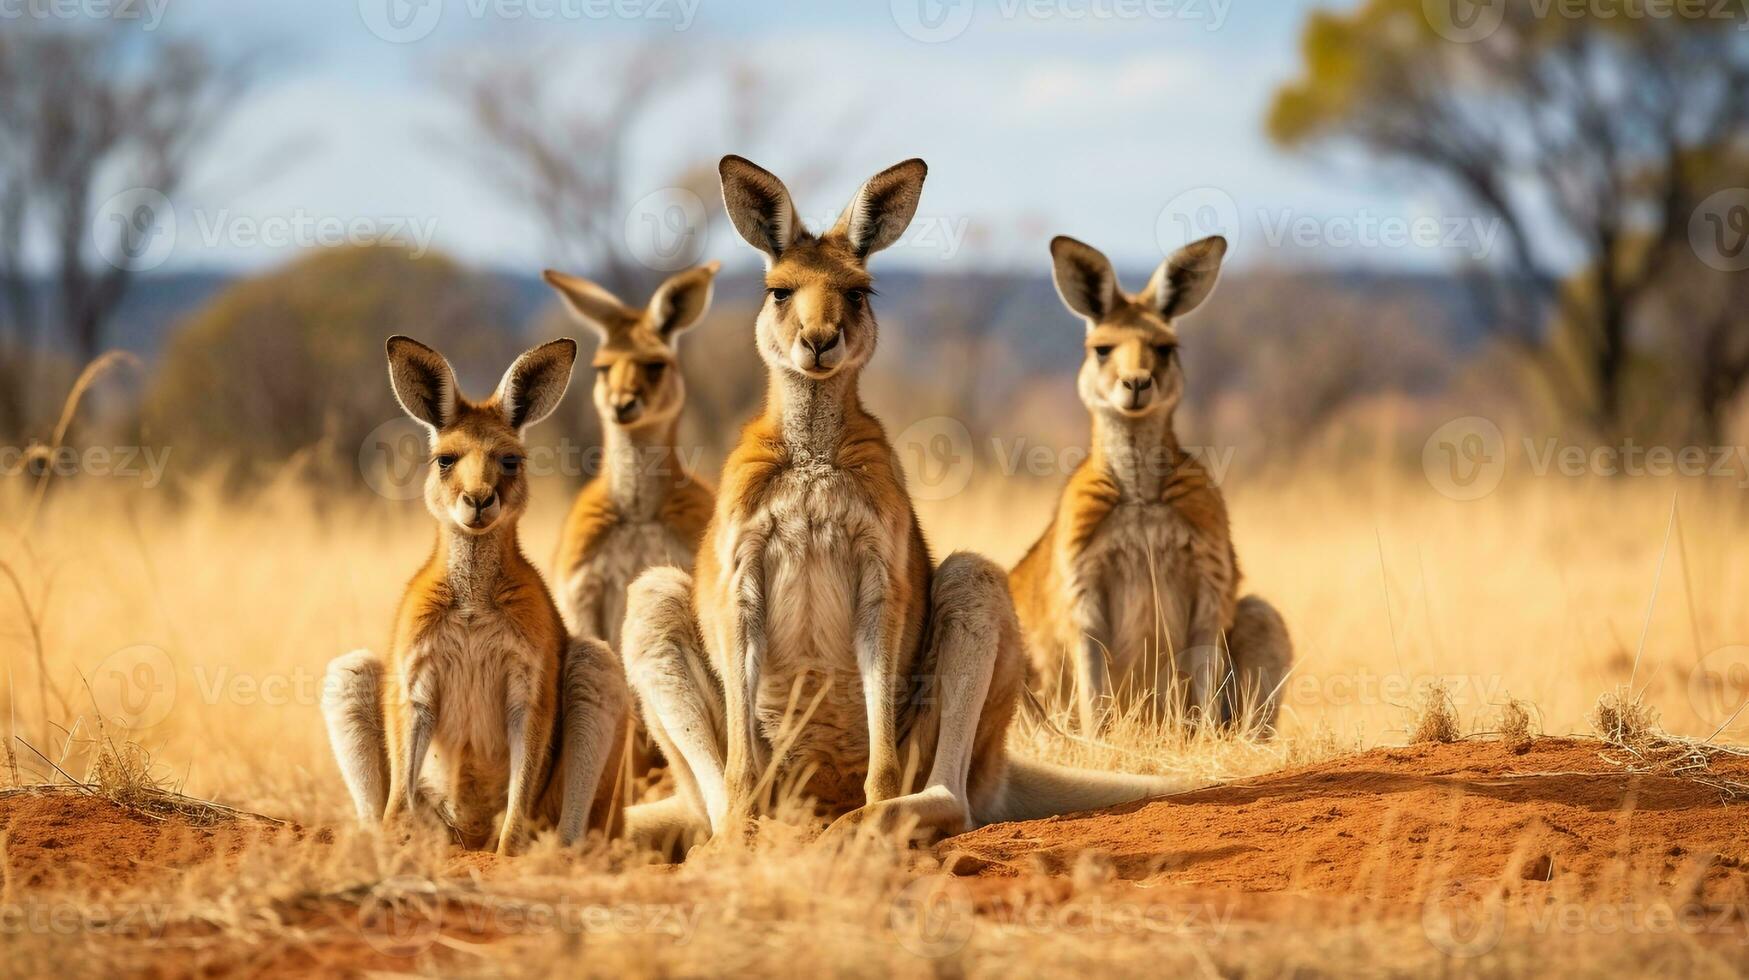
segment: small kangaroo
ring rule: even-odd
[[[557,826],[564,843],[575,842],[587,827],[608,830],[618,775],[607,764],[618,757],[629,699],[619,662],[599,639],[571,639],[541,576],[521,552],[516,526],[529,500],[523,432],[556,409],[569,383],[577,345],[569,338],[548,343],[517,357],[490,399],[474,403],[461,396],[450,364],[433,349],[398,335],[386,342],[391,384],[402,409],[429,430],[432,454],[425,485],[425,504],[439,524],[436,547],[403,594],[386,663],[362,649],[335,659],[327,670],[323,710],[337,759],[361,820],[392,824],[409,811],[435,812],[469,849],[485,846],[500,815],[497,851],[512,854],[535,824]]]
[[[1177,674],[1184,674],[1191,717],[1272,727],[1292,653],[1286,626],[1274,608],[1256,595],[1236,600],[1239,575],[1223,497],[1203,467],[1178,444],[1172,420],[1184,388],[1175,322],[1201,305],[1215,286],[1227,241],[1217,236],[1196,241],[1167,257],[1138,296],[1123,293],[1107,256],[1077,240],[1059,236],[1051,242],[1055,285],[1066,306],[1086,322],[1085,352],[1076,387],[1092,418],[1092,452],[1067,480],[1051,524],[1010,574],[1010,585],[1029,647],[1034,679],[1062,703],[1065,650],[1072,663],[1078,719],[1083,732],[1098,732],[1123,698],[1167,695],[1178,683],[1173,669],[1162,674],[1157,658],[1167,654]],[[1231,676],[1223,669],[1222,638],[1231,657]]]
[[[557,290],[576,319],[599,334],[600,344],[594,356],[594,402],[601,420],[604,441],[603,470],[580,491],[564,525],[554,566],[563,602],[579,635],[598,637],[617,651],[625,612],[625,592],[635,577],[647,567],[669,565],[690,569],[715,501],[711,485],[687,469],[676,450],[677,423],[685,401],[685,386],[678,364],[678,338],[708,312],[717,262],[680,272],[663,282],[642,310],[627,308],[602,287],[583,279],[548,270],[543,277]]]
[[[1011,758],[1004,743],[1025,675],[1019,629],[1001,570],[987,559],[961,552],[934,566],[908,496],[899,459],[859,395],[858,378],[874,352],[877,332],[867,259],[898,240],[918,206],[927,167],[912,158],[865,181],[835,225],[821,236],[805,229],[781,180],[743,158],[728,155],[719,166],[725,205],[735,229],[766,256],[765,298],[754,328],[757,348],[770,373],[765,411],[747,426],[724,468],[721,488],[691,576],[674,568],[653,568],[635,580],[628,598],[623,654],[644,718],[676,775],[677,796],[645,805],[707,837],[741,825],[764,805],[775,780],[799,786],[843,827],[870,821],[885,827],[912,821],[922,830],[949,834],[986,821],[1040,816],[1134,800],[1176,789],[1162,779],[1067,770]]]

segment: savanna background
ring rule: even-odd
[[[1195,970],[1204,974],[1617,972],[1631,963],[1729,975],[1745,965],[1745,841],[1720,846],[1701,874],[1721,915],[1704,928],[1537,927],[1524,894],[1495,942],[1454,950],[1428,918],[1448,874],[1427,856],[1475,850],[1459,825],[1435,844],[1387,830],[1418,798],[1377,791],[1358,804],[1389,838],[1334,891],[1290,874],[1267,903],[1114,871],[1094,846],[1024,870],[1001,891],[917,892],[950,860],[872,844],[827,852],[776,826],[751,847],[715,847],[674,869],[606,844],[501,863],[356,830],[317,712],[324,664],[344,650],[384,644],[396,598],[434,536],[418,495],[425,446],[384,383],[383,338],[405,332],[447,353],[468,391],[484,394],[518,350],[558,335],[580,336],[537,275],[544,266],[587,275],[637,304],[666,273],[715,257],[726,262],[712,311],[681,350],[689,389],[682,450],[710,473],[761,398],[765,378],[750,345],[760,266],[721,215],[714,161],[735,151],[784,176],[812,227],[825,224],[867,174],[910,155],[931,164],[918,221],[875,263],[882,339],[864,389],[903,457],[934,552],[969,547],[1011,564],[1039,533],[1087,435],[1073,383],[1082,337],[1050,285],[1046,242],[1066,232],[1107,251],[1132,290],[1172,248],[1214,232],[1234,243],[1218,291],[1181,329],[1189,392],[1176,424],[1227,494],[1246,583],[1282,609],[1297,646],[1278,738],[1219,737],[1136,716],[1097,739],[1029,718],[1014,748],[1062,761],[1226,781],[1328,764],[1387,747],[1570,734],[1610,772],[1695,783],[1739,825],[1732,761],[1749,733],[1749,405],[1749,16],[1740,4],[1533,0],[894,0],[890,5],[702,0],[358,0],[289,5],[188,0],[0,2],[0,624],[9,798],[65,801],[66,813],[0,822],[0,943],[21,972],[105,970],[717,973],[788,967],[857,974]],[[531,433],[536,504],[521,526],[526,549],[544,565],[571,494],[594,473],[599,430],[581,377],[558,414]],[[1668,900],[1669,884],[1635,864],[1631,799],[1605,870],[1555,897],[1585,912]],[[1261,824],[1238,842],[1260,850],[1317,846],[1315,827]],[[1166,927],[1099,914],[1169,903]],[[1373,863],[1421,868],[1400,886],[1373,885]],[[1557,811],[1505,831],[1528,840],[1565,820]],[[141,825],[156,835],[147,858],[117,856]],[[1519,876],[1513,863],[1474,872],[1484,884]],[[94,800],[124,811],[81,826]],[[233,809],[290,822],[235,825]]]

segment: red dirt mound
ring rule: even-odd
[[[1451,882],[1512,882],[1514,892],[1559,887],[1562,897],[1624,897],[1650,889],[1685,901],[1733,903],[1749,894],[1749,808],[1719,783],[1749,780],[1749,759],[1720,755],[1705,775],[1632,774],[1604,756],[1625,756],[1594,741],[1544,738],[1518,744],[1472,741],[1374,750],[1339,760],[1105,811],[989,827],[945,841],[939,851],[959,873],[991,877],[1070,873],[1079,861],[1100,860],[1118,879],[1192,888],[1377,900],[1399,907]]]
[[[5,834],[4,858],[6,873],[15,885],[32,888],[67,885],[91,894],[100,894],[219,857],[234,857],[263,835],[281,832],[288,826],[263,818],[159,794],[141,806],[126,806],[72,787],[0,791],[0,832]]]

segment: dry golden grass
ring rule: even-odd
[[[72,937],[22,932],[0,939],[17,970],[84,974],[171,947],[179,965],[265,966],[294,951],[316,963],[342,938],[372,949],[397,937],[331,915],[335,907],[474,914],[505,940],[487,945],[419,934],[419,955],[397,967],[463,974],[542,973],[558,962],[593,974],[763,972],[1039,974],[1068,971],[1278,975],[1297,972],[1405,973],[1472,965],[1486,972],[1606,972],[1650,955],[1701,976],[1731,968],[1691,938],[1618,935],[1611,942],[1507,941],[1474,965],[1446,959],[1414,918],[1383,920],[1346,908],[1266,922],[1244,919],[1177,932],[1102,933],[1053,925],[981,926],[945,960],[918,956],[930,924],[909,919],[916,871],[934,859],[859,842],[849,851],[820,849],[775,829],[752,850],[716,845],[679,868],[643,869],[647,859],[610,846],[566,854],[545,843],[507,872],[460,862],[436,841],[391,842],[355,828],[316,710],[325,661],[356,646],[381,647],[400,588],[430,547],[431,522],[416,501],[316,502],[288,486],[239,507],[198,486],[182,504],[115,484],[57,487],[28,535],[0,530],[0,559],[12,581],[0,594],[8,743],[22,782],[56,779],[55,767],[107,785],[152,786],[333,830],[325,842],[279,839],[245,851],[236,867],[206,866],[124,896],[167,917],[145,945],[87,929]],[[1469,504],[1445,499],[1417,477],[1383,466],[1231,490],[1237,544],[1248,585],[1281,608],[1295,639],[1298,664],[1283,693],[1282,737],[1269,743],[1163,730],[1132,714],[1098,740],[1071,735],[1064,723],[1023,724],[1013,736],[1017,751],[1068,763],[1224,781],[1368,746],[1407,742],[1416,691],[1442,684],[1455,728],[1529,732],[1531,703],[1548,733],[1587,731],[1598,692],[1626,685],[1690,744],[1740,741],[1749,717],[1692,694],[1691,676],[1709,652],[1749,638],[1748,510],[1735,487],[1653,480],[1523,480]],[[1046,522],[1054,486],[982,484],[952,499],[919,505],[936,553],[973,547],[1009,564]],[[566,502],[557,482],[536,486],[536,509],[523,523],[525,546],[544,565]],[[150,756],[105,751],[94,727],[99,715]],[[1102,900],[1095,868],[1070,883],[1069,909]],[[571,927],[554,923],[604,908],[626,912],[624,923]],[[29,487],[0,484],[0,516],[28,509]],[[1675,494],[1680,515],[1655,602],[1654,579]]]

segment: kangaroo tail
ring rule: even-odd
[[[979,824],[1043,818],[1062,814],[1103,808],[1184,791],[1197,785],[1184,779],[1069,768],[1011,756],[1007,761],[1003,785],[984,813],[976,814]]]

